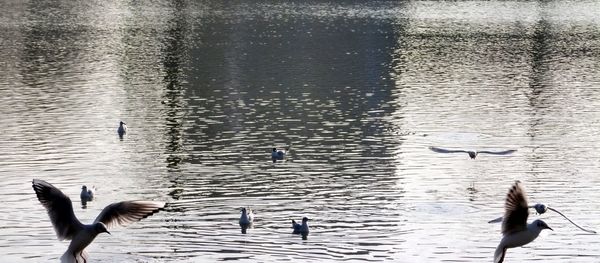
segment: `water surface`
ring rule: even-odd
[[[30,186],[33,177],[49,181],[73,198],[76,215],[83,221],[91,222],[104,206],[122,199],[164,200],[170,203],[164,211],[127,228],[112,229],[113,236],[102,235],[87,249],[93,262],[211,262],[215,261],[270,262],[386,261],[391,262],[490,262],[500,238],[500,226],[486,223],[502,214],[505,195],[515,179],[524,182],[531,203],[542,202],[560,210],[585,227],[600,229],[599,179],[600,51],[600,5],[594,1],[405,1],[232,1],[74,2],[70,1],[38,2],[9,1],[2,3],[0,39],[0,196],[1,260],[15,262],[56,262],[69,243],[57,241],[45,212]],[[532,217],[544,219],[555,231],[542,234],[533,244],[508,251],[507,262],[598,262],[599,236],[582,233],[554,213]],[[427,150],[428,146],[470,149],[519,149],[511,156],[481,156],[471,161],[466,154],[444,155]],[[237,223],[241,206],[253,207],[256,217],[255,227],[242,236]],[[290,219],[313,218],[308,242],[291,235]],[[77,197],[83,184],[97,186],[97,199],[83,210]],[[274,164],[269,160],[271,148],[292,147],[288,161]],[[121,119],[130,127],[127,135],[120,140],[115,132]]]

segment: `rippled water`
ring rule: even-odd
[[[209,262],[213,261],[272,262],[377,261],[400,262],[490,262],[500,236],[500,225],[486,222],[502,214],[505,194],[515,179],[524,182],[531,203],[542,202],[559,209],[581,225],[599,230],[600,168],[600,110],[600,5],[594,1],[429,1],[407,2],[385,1],[225,1],[3,1],[0,17],[0,199],[4,204],[0,209],[0,258],[2,262],[56,262],[69,243],[57,241],[46,214],[30,186],[33,178],[46,179],[72,197],[78,218],[90,223],[104,206],[121,199],[166,200],[167,209],[143,221],[99,237],[88,249],[91,262]],[[600,238],[579,231],[556,214],[539,215],[553,228],[528,246],[508,250],[506,262],[600,262]],[[464,154],[440,154],[427,150],[428,146],[473,149],[519,149],[511,156],[481,156],[472,161]],[[290,220],[304,216],[312,218],[308,242],[291,235]],[[237,222],[242,205],[255,209],[255,227],[241,236]],[[77,199],[82,184],[97,186],[97,199],[84,210]],[[274,164],[269,160],[271,147],[292,147],[288,161]],[[120,119],[128,124],[129,132],[121,141],[115,133]]]

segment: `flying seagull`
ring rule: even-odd
[[[529,208],[534,208],[538,214],[543,214],[549,210],[553,211],[557,213],[566,219],[570,222],[575,226],[583,231],[590,233],[596,234],[597,232],[593,230],[586,229],[578,225],[562,213],[556,209],[547,206],[543,204],[538,203],[533,206],[529,206]],[[495,223],[502,222],[503,218],[504,217],[500,217],[493,220],[488,221],[488,223]]]
[[[442,153],[467,153],[471,159],[475,159],[476,158],[478,154],[486,154],[503,155],[510,154],[516,151],[516,150],[493,151],[489,151],[485,150],[481,151],[476,151],[460,150],[462,149],[456,150],[444,149],[442,148],[430,146],[429,149],[435,152]]]
[[[309,229],[307,221],[311,220],[306,217],[303,217],[302,222],[302,224],[299,224],[294,221],[296,220],[292,220],[293,235],[294,234],[299,234],[301,235],[303,240],[307,240],[307,237],[309,233]]]
[[[499,263],[503,262],[507,249],[525,245],[535,240],[543,229],[548,229],[553,230],[543,221],[538,219],[527,225],[528,207],[525,193],[518,180],[509,191],[505,203],[505,213],[502,225],[502,231],[503,237],[494,254],[494,263]]]
[[[252,226],[254,217],[251,209],[242,208],[241,213],[240,219],[239,220],[239,224],[241,228],[241,232],[242,234],[246,234],[248,228]]]
[[[75,216],[71,200],[57,188],[43,180],[33,179],[32,186],[40,202],[46,209],[53,225],[59,240],[71,240],[68,249],[61,257],[61,263],[74,263],[87,262],[88,256],[84,249],[93,241],[98,234],[103,233],[111,234],[107,229],[120,225],[125,225],[145,218],[157,212],[164,207],[165,202],[143,201],[125,201],[111,204],[104,208],[92,224],[87,225],[80,222]]]

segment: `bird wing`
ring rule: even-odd
[[[478,151],[479,154],[483,153],[488,154],[503,155],[510,154],[517,151],[518,150],[512,150],[496,151],[489,151],[486,150],[482,151]]]
[[[507,195],[505,206],[505,213],[503,222],[502,227],[502,232],[504,235],[519,231],[526,230],[527,228],[528,208],[525,193],[518,180],[512,187]]]
[[[145,201],[124,201],[111,204],[104,208],[95,220],[94,223],[101,222],[105,224],[109,228],[119,225],[123,225],[124,226],[130,223],[138,221],[151,215],[157,212],[165,206],[165,202]]]
[[[33,179],[32,186],[36,194],[38,199],[46,209],[59,240],[72,239],[77,232],[83,229],[83,225],[76,217],[74,213],[72,203],[68,196],[67,196],[51,184],[45,181],[37,179]]]
[[[488,223],[499,223],[503,221],[503,217],[498,217],[498,218],[488,221]]]
[[[581,227],[575,223],[570,219],[566,216],[557,210],[553,208],[549,207],[546,208],[550,210],[551,210],[557,213],[566,219],[574,225],[580,229],[586,232],[595,234],[598,232],[591,230],[585,229]]]
[[[442,153],[468,153],[468,151],[464,150],[452,150],[446,149],[430,146],[429,149],[435,152]]]

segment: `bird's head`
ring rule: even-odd
[[[548,226],[544,221],[538,219],[533,222],[534,226],[535,226],[541,230],[546,229],[552,230],[553,232],[553,229]]]
[[[85,190],[83,191],[87,190],[87,186],[85,185],[83,185],[82,188],[82,190]]]
[[[101,222],[97,222],[95,225],[95,229],[98,234],[101,233],[108,233],[110,236],[110,233],[107,229],[106,225],[105,224]]]
[[[275,148],[273,148],[272,151],[275,152],[278,150]]]
[[[538,214],[542,214],[546,212],[547,212],[547,208],[544,204],[540,204],[538,203],[533,206],[536,211]]]
[[[244,213],[248,212],[247,211],[247,209],[245,208],[241,208],[241,212]]]
[[[121,125],[126,125],[124,122],[120,121],[120,125],[123,126]]]
[[[306,217],[303,217],[302,221],[303,223],[309,221],[310,219]]]

